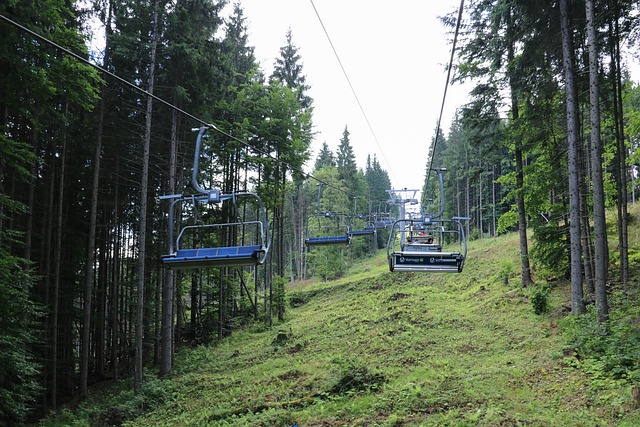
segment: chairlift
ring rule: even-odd
[[[256,266],[265,263],[270,247],[270,237],[267,218],[263,203],[259,196],[251,192],[235,192],[224,194],[219,189],[205,189],[198,181],[199,163],[202,139],[207,129],[206,127],[201,127],[197,136],[192,175],[192,184],[198,194],[190,195],[177,194],[162,196],[161,199],[171,200],[168,217],[168,255],[162,256],[161,262],[169,268],[177,270],[182,269]],[[203,207],[218,209],[218,213],[225,212],[225,207],[230,208],[237,218],[235,221],[216,223],[205,223],[199,214]],[[188,214],[194,219],[193,224],[182,226],[176,238],[178,222],[184,214]],[[230,246],[224,242],[233,242]]]
[[[412,231],[415,224],[420,223],[421,220],[411,219],[402,219],[395,222],[391,231],[387,248],[390,271],[458,272],[462,271],[467,252],[466,239],[462,222],[465,218],[455,217],[451,219],[436,219],[431,222],[433,227],[424,234],[417,234]],[[444,250],[445,246],[455,245],[456,243],[460,246],[456,249]],[[406,241],[402,238],[404,233]]]
[[[348,234],[352,237],[355,236],[372,236],[376,234],[376,229],[372,227],[371,216],[367,215],[357,214],[357,201],[358,197],[354,197],[354,211],[351,222],[350,227]]]
[[[318,185],[318,200],[317,211],[308,217],[305,243],[306,247],[333,245],[338,245],[340,244],[349,245],[351,241],[351,236],[349,232],[350,226],[350,217],[347,213],[338,212],[322,211],[320,202],[322,189],[325,184],[322,183]]]
[[[442,174],[443,169],[435,169],[438,173],[441,201],[439,212],[432,215],[422,212],[421,216],[412,215],[407,217],[403,214],[401,219],[396,220],[393,224],[387,246],[387,253],[390,271],[435,272],[462,272],[467,253],[467,243],[463,221],[470,219],[465,217],[454,217],[450,219],[441,218],[444,212],[444,188]]]
[[[369,230],[383,230],[391,226],[395,220],[394,216],[386,210],[382,210],[380,206],[381,202],[379,202],[378,210],[370,214],[369,217],[368,224],[363,228]]]

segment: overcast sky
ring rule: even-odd
[[[314,124],[317,134],[312,145],[311,168],[323,141],[335,152],[346,124],[359,168],[365,169],[367,155],[376,156],[382,167],[388,172],[394,188],[422,188],[430,141],[434,135],[446,80],[446,67],[451,53],[450,37],[437,17],[457,10],[460,0],[396,0],[392,2],[377,0],[314,0],[314,4],[357,95],[356,99],[342,70],[310,0],[239,0],[247,18],[250,45],[255,46],[255,54],[267,76],[271,73],[280,48],[286,44],[285,36],[288,29],[292,30],[293,42],[299,49],[307,82],[311,87],[309,94],[314,100]],[[462,106],[467,91],[459,86],[449,87],[442,126],[446,134],[456,108]]]

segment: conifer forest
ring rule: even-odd
[[[139,389],[150,369],[161,377],[171,373],[176,348],[219,342],[249,323],[278,324],[287,312],[286,284],[315,277],[327,281],[341,277],[353,262],[385,250],[390,231],[382,228],[372,237],[351,237],[349,244],[309,248],[305,241],[315,213],[346,214],[353,228],[363,230],[373,219],[397,215],[389,203],[391,180],[375,154],[359,166],[347,122],[339,139],[314,151],[314,102],[294,33],[282,34],[282,45],[271,75],[265,75],[248,39],[248,21],[240,1],[216,0],[10,0],[0,3],[0,363],[0,424],[14,425],[42,416],[90,393],[91,386],[103,380],[133,377],[134,388]],[[518,284],[525,288],[545,279],[542,274],[565,278],[571,285],[571,315],[581,316],[592,302],[603,328],[609,324],[608,286],[615,281],[624,291],[634,287],[634,251],[629,248],[627,206],[636,202],[640,146],[640,86],[629,73],[630,58],[640,56],[640,6],[636,0],[467,0],[462,9],[440,18],[456,47],[450,67],[451,81],[471,84],[468,103],[461,105],[447,135],[434,123],[422,127],[436,129],[421,142],[432,147],[425,161],[421,205],[439,191],[434,169],[444,168],[444,217],[465,217],[465,233],[470,242],[512,232],[519,234]],[[235,225],[214,238],[217,246],[238,247],[259,236],[268,239],[268,253],[259,263],[173,270],[165,265],[171,237],[202,223]],[[239,196],[250,192],[263,204],[266,220],[261,222],[255,204]],[[215,190],[201,206],[197,186]],[[393,3],[363,2],[363,7],[395,7]],[[183,203],[171,220],[169,212],[177,198]],[[196,139],[203,128],[199,156],[194,157]],[[208,202],[219,195],[230,204]],[[208,238],[196,234],[188,245]]]

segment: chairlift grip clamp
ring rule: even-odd
[[[221,193],[219,189],[212,189],[214,190],[209,190],[207,195],[208,199],[208,202],[213,203],[219,203],[221,200]]]

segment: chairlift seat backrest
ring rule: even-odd
[[[421,252],[419,253],[428,252],[442,252],[442,245],[435,243],[421,243],[413,242],[411,243],[406,243],[403,248],[403,252]]]
[[[390,271],[421,272],[450,272],[457,273],[462,271],[464,256],[457,252],[428,252],[423,253],[407,251],[392,254],[389,263]]]
[[[331,236],[315,237],[311,237],[305,240],[305,244],[309,246],[331,245],[336,244],[344,244],[349,245],[350,241],[349,235],[340,235],[338,236]]]
[[[353,236],[370,236],[376,234],[375,229],[371,228],[367,228],[367,226],[365,226],[363,230],[353,230],[349,231],[349,234]]]

